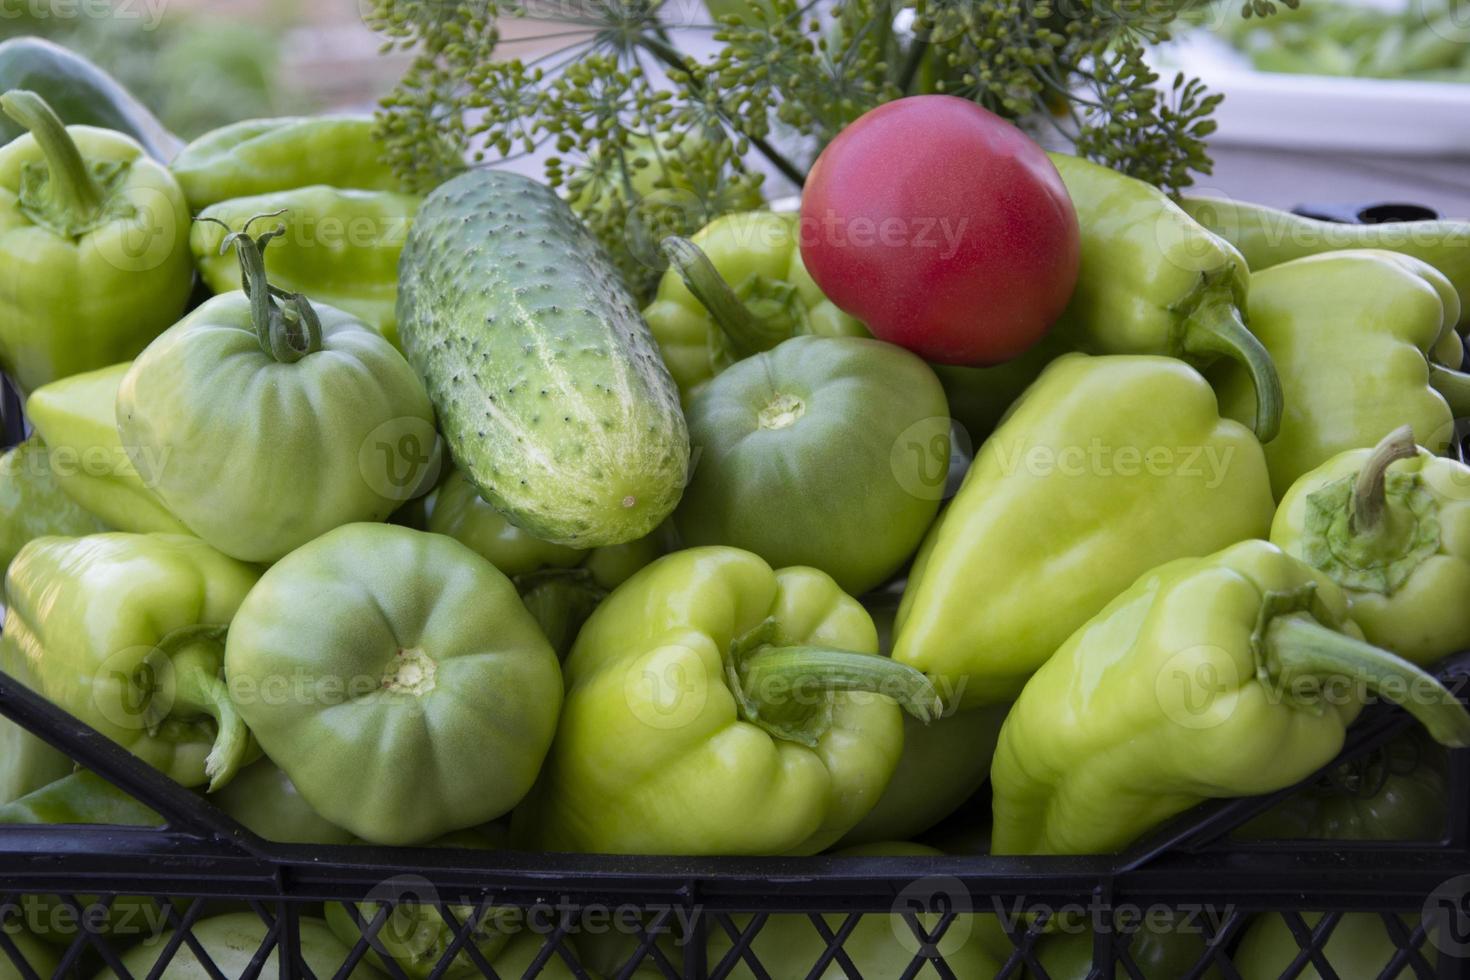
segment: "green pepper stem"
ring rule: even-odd
[[[223,226],[228,233],[221,243],[220,254],[225,254],[233,245],[240,265],[242,288],[250,300],[252,323],[262,349],[279,363],[294,363],[322,349],[323,337],[319,316],[304,294],[288,292],[269,285],[263,254],[271,240],[285,234],[283,225],[252,238],[249,232],[250,225],[261,218],[280,216],[285,210],[251,216],[239,231],[234,231],[224,222],[212,217],[199,218]]]
[[[170,657],[174,682],[169,715],[206,715],[215,719],[218,735],[205,763],[205,774],[210,779],[209,792],[217,791],[229,783],[243,765],[251,745],[250,733],[219,675],[221,651],[217,640],[196,640],[179,647]]]
[[[1297,680],[1318,680],[1328,677],[1344,677],[1361,681],[1378,695],[1399,705],[1420,721],[1437,742],[1456,749],[1470,746],[1470,714],[1456,696],[1424,670],[1382,649],[1327,628],[1303,613],[1274,617],[1263,635],[1267,668],[1275,679],[1288,685]]]
[[[926,723],[940,717],[944,708],[931,682],[922,672],[884,656],[812,646],[764,646],[745,659],[739,666],[742,697],[756,720],[781,714],[791,705],[809,705],[812,695],[833,692],[865,692],[888,697],[910,714]]]
[[[1445,399],[1454,415],[1461,418],[1470,416],[1470,374],[1431,362],[1429,368],[1431,386]]]
[[[691,241],[680,236],[669,236],[663,240],[661,247],[674,270],[679,274],[688,290],[706,309],[716,324],[728,339],[738,358],[744,358],[771,348],[780,341],[781,335],[762,324],[739,298],[702,249]]]
[[[1269,352],[1245,325],[1233,296],[1222,294],[1202,301],[1188,317],[1183,334],[1183,347],[1186,352],[1194,355],[1227,356],[1239,362],[1250,376],[1256,394],[1256,408],[1253,428],[1261,443],[1270,442],[1279,433],[1283,401],[1283,393],[1280,379]]]
[[[60,119],[46,101],[34,91],[11,90],[0,97],[0,110],[32,133],[45,158],[50,174],[49,186],[53,202],[71,215],[77,224],[85,224],[91,221],[102,208],[105,196],[101,186],[89,170],[75,142]]]
[[[1416,457],[1418,452],[1411,426],[1405,425],[1388,434],[1377,445],[1357,476],[1350,512],[1350,528],[1354,533],[1371,536],[1383,528],[1386,506],[1386,480],[1388,467],[1398,461]]]

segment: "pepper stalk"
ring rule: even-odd
[[[1250,376],[1254,389],[1256,402],[1254,430],[1261,443],[1270,442],[1279,433],[1284,396],[1281,382],[1269,352],[1247,327],[1232,295],[1218,290],[1209,290],[1183,322],[1182,349],[1190,355],[1210,357],[1223,356],[1237,361]]]
[[[108,206],[117,178],[123,166],[115,161],[88,165],[61,119],[41,96],[31,90],[15,89],[0,96],[0,110],[28,130],[34,138],[45,159],[44,173],[25,173],[21,196],[21,207],[31,219],[63,236],[77,237],[95,228],[113,216]]]
[[[770,349],[786,338],[806,330],[793,328],[791,322],[781,322],[781,315],[800,321],[804,320],[793,289],[783,295],[759,296],[765,316],[757,316],[746,302],[719,272],[701,248],[689,239],[671,235],[661,242],[661,248],[689,291],[706,309],[726,338],[737,357],[742,358]]]

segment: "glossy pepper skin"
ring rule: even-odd
[[[294,552],[267,571],[235,616],[228,640],[225,669],[242,714],[270,758],[286,772],[307,803],[324,818],[364,839],[385,845],[422,844],[451,831],[488,822],[511,810],[529,790],[552,737],[561,699],[561,677],[555,655],[508,579],[482,558],[448,537],[382,524],[351,524],[332,531]],[[303,678],[307,696],[271,696],[293,678]],[[466,768],[465,759],[493,759],[495,764]]]
[[[705,383],[738,360],[767,349],[794,335],[869,337],[866,327],[830,302],[805,269],[799,246],[799,214],[753,211],[721,215],[670,254],[672,263],[659,282],[656,297],[642,312],[685,402]]]
[[[237,237],[249,292],[230,292],[207,301],[153,342],[124,375],[117,394],[116,421],[129,457],[172,512],[196,534],[226,554],[246,561],[272,562],[341,524],[385,519],[435,472],[436,441],[433,409],[421,382],[402,355],[380,336],[347,313],[294,294],[279,305],[259,269],[260,253],[253,239]]]
[[[48,449],[35,437],[0,455],[0,570],[6,568],[23,546],[35,538],[49,535],[78,536],[109,530],[108,526],[62,492],[57,483]]]
[[[911,976],[925,980],[936,980],[943,975],[933,963],[921,959],[921,965],[912,975],[906,971],[921,954],[921,942],[900,913],[915,911],[901,906],[891,915],[871,914],[862,917],[841,946],[856,972],[849,970],[841,958],[834,959],[818,975],[821,980],[849,980]],[[828,945],[806,915],[776,914],[769,916],[749,946],[763,969],[759,974],[742,955],[727,976],[735,980],[755,980],[758,976],[778,980],[806,980],[825,953]],[[980,933],[982,916],[960,913],[936,945],[954,978],[984,978],[996,976],[1003,962],[988,951]],[[834,852],[834,856],[867,857],[942,857],[942,852],[923,845],[899,842],[883,842]],[[712,970],[729,956],[735,942],[723,927],[710,929],[707,960]],[[936,929],[942,916],[932,912],[917,912],[916,921],[928,933]],[[841,915],[824,916],[828,928],[836,932],[842,928],[845,917]],[[750,927],[750,916],[733,916],[733,923],[742,931]]]
[[[1362,250],[1333,252],[1284,263],[1253,275],[1250,305],[1252,328],[1269,350],[1280,372],[1286,403],[1280,434],[1265,446],[1274,492],[1279,499],[1299,477],[1346,450],[1371,447],[1399,425],[1409,424],[1418,443],[1441,450],[1452,437],[1456,405],[1470,404],[1470,377],[1429,363],[1430,353],[1459,317],[1458,300],[1448,281],[1428,264],[1395,253]],[[1248,381],[1233,366],[1225,365],[1214,375],[1223,412],[1248,423],[1252,415]]]
[[[1470,745],[1470,713],[1431,676],[1400,658],[1363,642],[1349,617],[1346,596],[1325,576],[1264,541],[1247,541],[1205,558],[1180,559],[1149,572],[1073,635],[1029,682],[1006,720],[992,769],[995,854],[1114,853],[1169,818],[1209,798],[1257,795],[1294,786],[1333,759],[1369,690],[1400,701],[1443,743]]]
[[[1405,426],[1388,434],[1376,447],[1344,452],[1299,479],[1284,496],[1272,526],[1271,540],[1281,548],[1324,572],[1350,595],[1353,618],[1369,642],[1425,666],[1470,647],[1470,525],[1470,466],[1435,456],[1415,445],[1412,432]]]
[[[568,653],[582,624],[608,592],[671,548],[670,534],[666,527],[628,543],[585,550],[545,541],[514,525],[482,497],[456,467],[437,490],[425,529],[457,539],[493,564],[515,582],[525,603],[561,657]]]
[[[1304,839],[1432,841],[1441,839],[1447,828],[1448,812],[1447,761],[1443,749],[1413,730],[1367,756],[1338,765],[1310,785],[1236,830],[1235,837],[1249,839],[1300,840]]]
[[[980,450],[962,486],[930,532],[913,565],[899,611],[894,658],[926,672],[948,702],[970,708],[1012,700],[1030,675],[1078,628],[1151,567],[1176,558],[1203,555],[1248,538],[1264,536],[1270,527],[1272,504],[1262,448],[1246,427],[1219,416],[1213,391],[1193,368],[1169,357],[1068,355],[1052,363]]]
[[[6,580],[7,619],[2,643],[26,661],[37,691],[183,785],[223,787],[251,757],[254,746],[242,718],[225,689],[221,675],[225,631],[257,577],[256,569],[220,554],[194,537],[110,533],[78,538],[40,538],[26,546],[11,565]]]
[[[0,109],[32,131],[0,149],[0,366],[26,394],[49,382],[131,358],[181,314],[192,287],[192,266],[187,245],[189,214],[184,198],[172,176],[127,135],[88,127],[64,127],[49,106],[33,93],[18,89],[0,96]]]
[[[86,770],[77,770],[12,802],[0,807],[0,825],[74,825],[162,826],[164,821],[157,813],[102,778]]]
[[[333,824],[312,809],[283,770],[266,757],[242,769],[230,784],[211,797],[211,802],[248,829],[267,840],[288,843],[339,845],[357,842],[357,838],[350,832]]]
[[[1225,199],[1184,195],[1178,200],[1181,207],[1202,225],[1239,248],[1253,274],[1305,256],[1345,250],[1386,249],[1416,258],[1436,268],[1451,283],[1460,300],[1460,325],[1464,329],[1470,316],[1470,222],[1447,220],[1351,224],[1318,220],[1261,205]]]
[[[63,492],[83,508],[120,532],[190,534],[188,527],[166,508],[152,481],[145,482],[124,446],[117,427],[115,407],[120,383],[132,365],[130,361],[50,383],[34,392],[26,402],[26,412],[38,436],[47,444],[53,476]],[[148,471],[167,464],[168,455],[149,460]]]
[[[38,737],[7,718],[0,717],[0,802],[10,803],[43,788],[72,773],[75,767],[71,759]],[[38,685],[29,664],[17,647],[0,639],[0,671],[35,690]]]
[[[809,567],[774,570],[755,555],[732,548],[706,547],[676,552],[653,563],[618,588],[587,621],[566,664],[567,695],[558,734],[535,793],[514,816],[515,840],[555,850],[664,854],[812,854],[833,844],[873,807],[892,773],[902,748],[901,700],[908,710],[932,716],[939,708],[931,686],[918,674],[878,655],[873,621],[827,576]]]
[[[847,593],[857,596],[885,582],[914,554],[933,520],[945,489],[950,452],[950,423],[943,390],[932,370],[915,354],[872,338],[825,338],[798,336],[731,367],[699,392],[686,409],[692,450],[700,454],[674,516],[682,540],[688,545],[728,545],[752,551],[776,567],[810,565],[832,576]]]
[[[285,232],[265,254],[267,274],[274,285],[351,313],[398,346],[396,309],[398,262],[421,197],[389,191],[370,191],[315,185],[226,200],[203,209],[189,232],[189,246],[205,283],[217,294],[239,289],[240,279],[236,258],[220,249],[229,231],[241,229],[256,215],[278,215],[271,220]]]
[[[404,189],[384,160],[381,147],[374,136],[375,123],[370,115],[331,114],[308,117],[283,117],[246,120],[215,129],[193,140],[178,153],[169,166],[190,204],[196,211],[225,200],[322,184],[342,188],[376,191],[400,191]]]
[[[1158,188],[1079,158],[1052,152],[1051,156],[1077,209],[1082,235],[1082,265],[1071,303],[1051,330],[1074,349],[1096,354],[1152,354],[1179,357],[1202,369],[1222,359],[1240,364],[1251,385],[1258,437],[1265,443],[1274,438],[1281,419],[1283,391],[1270,357],[1249,328],[1244,314],[1250,277],[1246,262],[1234,246],[1198,225]]]

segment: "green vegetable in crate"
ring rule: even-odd
[[[31,131],[0,149],[0,366],[27,394],[52,381],[130,358],[181,314],[192,287],[192,268],[187,247],[189,213],[176,181],[129,136],[87,127],[65,127],[45,101],[31,91],[12,90],[0,97],[0,110]]]
[[[74,764],[71,759],[10,719],[0,716],[0,803],[11,803],[74,772]],[[16,681],[34,690],[38,685],[28,663],[13,644],[7,644],[0,635],[0,670]]]
[[[147,108],[103,70],[79,54],[39,37],[19,36],[0,42],[0,92],[22,89],[33,91],[46,100],[65,124],[98,127],[130,136],[154,159],[165,164],[177,154],[182,144]],[[0,115],[0,145],[7,144],[23,134],[26,128]]]
[[[1470,221],[1412,221],[1371,224],[1349,224],[1317,220],[1260,205],[1217,198],[1185,196],[1180,199],[1180,206],[1202,225],[1239,248],[1253,274],[1305,256],[1345,250],[1384,249],[1417,258],[1436,268],[1450,281],[1460,300],[1460,327],[1470,327]]]
[[[515,814],[515,838],[551,849],[613,853],[713,854],[809,854],[830,847],[875,805],[901,754],[901,708],[927,718],[940,710],[934,690],[919,673],[878,655],[872,619],[825,574],[806,567],[774,571],[755,555],[732,548],[708,547],[681,551],[657,560],[621,586],[588,619],[566,664],[567,696],[556,740],[535,792]]]
[[[26,413],[49,452],[53,476],[65,495],[117,530],[136,533],[189,534],[189,529],[163,505],[152,482],[145,482],[124,446],[117,426],[115,409],[119,387],[132,362],[126,362],[50,383],[34,392],[26,402]],[[163,454],[143,468],[150,473],[166,465],[172,449],[165,449]]]
[[[164,951],[175,950],[160,974],[172,980],[214,980],[215,976],[242,977],[247,975],[257,951],[270,942],[274,945],[257,975],[262,977],[279,975],[280,948],[265,921],[254,912],[237,912],[206,918],[192,925],[188,931],[211,961],[214,969],[206,968],[189,942],[173,942],[173,932],[166,932],[150,938],[121,955],[121,964],[131,977],[147,977],[158,967]],[[349,958],[351,949],[336,938],[322,919],[301,914],[297,920],[302,961],[311,974],[320,977],[336,977]],[[349,980],[379,980],[383,975],[365,963],[360,963],[348,974]],[[118,980],[118,973],[104,969],[94,980]]]
[[[358,839],[349,832],[333,824],[312,809],[283,770],[268,759],[263,758],[241,771],[231,783],[212,797],[211,802],[251,831],[268,840],[287,843],[337,845],[353,843]]]
[[[994,816],[993,848],[996,854],[1082,854],[1115,852],[1166,820],[1209,798],[1257,795],[1294,786],[1333,759],[1368,692],[1399,702],[1444,745],[1470,746],[1470,715],[1455,697],[1421,669],[1360,639],[1345,596],[1326,576],[1263,541],[1247,541],[1205,558],[1180,559],[1149,572],[1073,635],[1028,683],[1005,721],[991,774]]]
[[[472,551],[447,537],[384,524],[353,524],[333,530],[289,555],[266,572],[234,618],[228,639],[226,672],[242,713],[270,758],[283,768],[309,805],[329,821],[371,842],[391,845],[419,843],[497,818],[515,806],[531,787],[554,731],[562,692],[557,659],[506,577]],[[307,695],[285,698],[269,694],[292,677],[304,677]]]
[[[1244,315],[1250,270],[1235,246],[1198,225],[1159,188],[1079,158],[1052,152],[1051,156],[1076,207],[1081,230],[1082,268],[1069,307],[1052,329],[1059,339],[1079,350],[1097,354],[1153,354],[1181,357],[1200,369],[1222,359],[1239,365],[1248,382],[1255,410],[1254,430],[1263,443],[1274,439],[1282,416],[1282,388],[1270,356],[1247,327]]]
[[[1145,980],[1174,980],[1187,975],[1206,955],[1207,945],[1202,923],[1193,916],[1152,905],[1141,922],[1130,918],[1113,938],[1118,948],[1126,943],[1132,970],[1118,961],[1113,976]],[[1037,939],[1034,952],[1049,980],[1089,980],[1093,975],[1095,938],[1085,919],[1065,925],[1061,931],[1048,932]],[[1223,976],[1213,963],[1203,976],[1215,980]],[[1030,970],[1024,975],[1031,980],[1035,980],[1036,974]]]
[[[450,925],[437,907],[416,902],[411,887],[397,893],[386,887],[382,898],[393,901],[391,908],[379,902],[365,902],[350,906],[340,903],[327,903],[325,913],[326,923],[343,943],[353,947],[380,916],[382,920],[374,937],[397,968],[411,980],[426,980],[431,974],[449,980],[472,980],[484,975],[469,955],[458,951],[442,974],[433,974],[456,939],[458,928]],[[460,925],[479,915],[470,940],[484,959],[493,962],[525,923],[520,911],[510,907],[455,905],[446,908]],[[480,850],[503,846],[503,834],[495,835],[473,830],[454,833],[435,841],[429,846]],[[367,953],[368,962],[381,969],[388,970],[377,950]]]
[[[240,288],[239,265],[223,245],[231,229],[243,227],[256,215],[276,215],[283,231],[276,246],[265,252],[265,268],[271,282],[285,291],[304,293],[316,301],[348,312],[378,330],[396,346],[399,342],[395,308],[400,256],[421,198],[391,191],[364,191],[317,185],[226,200],[203,209],[190,232],[189,245],[205,283],[217,294]]]
[[[438,469],[433,409],[412,368],[385,339],[348,314],[295,293],[283,295],[267,283],[260,250],[276,233],[253,238],[243,231],[233,234],[246,290],[219,295],[203,304],[160,337],[134,363],[119,387],[116,414],[119,431],[132,461],[169,507],[200,537],[228,555],[248,561],[271,562],[343,523],[384,520],[404,501],[427,489]]]
[[[933,520],[945,489],[950,453],[949,416],[942,389],[930,368],[912,352],[869,338],[795,337],[732,366],[693,397],[687,411],[691,445],[699,458],[674,518],[683,541],[691,545],[725,544],[754,552],[774,566],[809,565],[830,574],[844,590],[856,596],[885,582],[912,556]]]
[[[894,774],[875,807],[840,842],[846,846],[884,841],[911,840],[941,821],[972,797],[986,781],[998,736],[1009,706],[1004,704],[964,711],[950,709],[927,725],[908,713],[904,717],[903,751]],[[892,630],[897,603],[879,600],[866,604],[880,637],[880,652],[888,654],[892,647]]]
[[[453,537],[474,550],[515,581],[526,604],[561,657],[568,652],[582,624],[605,594],[669,549],[660,531],[624,544],[606,546],[588,551],[544,541],[517,527],[482,498],[456,468],[437,492],[426,529]]]
[[[0,455],[0,573],[5,568],[25,544],[35,538],[49,535],[78,536],[109,530],[107,526],[60,490],[49,450],[34,437]]]
[[[101,777],[85,770],[78,770],[0,807],[0,825],[75,825],[162,826],[165,822],[156,812]]]
[[[370,115],[332,114],[310,117],[287,117],[245,120],[208,132],[184,146],[170,166],[192,208],[202,209],[226,200],[274,193],[318,185],[367,191],[406,191],[385,162],[374,132],[375,124]]]
[[[1376,448],[1349,450],[1300,478],[1284,496],[1272,526],[1271,540],[1289,553],[1323,571],[1347,592],[1352,602],[1353,618],[1368,640],[1418,664],[1431,664],[1470,647],[1470,505],[1470,467],[1416,448],[1412,431],[1406,425],[1386,435]]]
[[[920,899],[930,897],[915,895],[915,906],[896,904],[894,913],[864,915],[840,946],[856,973],[850,972],[841,958],[834,959],[817,975],[823,980],[844,980],[849,977],[888,978],[911,976],[925,980],[936,980],[940,977],[979,978],[996,976],[1002,963],[991,955],[980,938],[980,917],[960,911],[934,946],[952,972],[943,975],[926,956],[913,974],[907,972],[913,962],[929,951],[902,914],[914,912],[917,924],[929,934],[939,927],[941,914],[924,910]],[[736,954],[729,977],[741,980],[805,980],[823,957],[829,944],[806,914],[777,914],[769,916],[749,945],[749,953]],[[918,844],[886,842],[837,852],[839,856],[928,858],[941,857],[940,851]],[[730,958],[735,941],[724,927],[711,923],[707,958],[712,970]],[[826,927],[835,934],[843,929],[845,915],[824,915]],[[751,916],[732,916],[733,923],[741,932],[751,927]],[[751,966],[750,953],[760,961],[761,972]],[[936,885],[936,898],[948,897]]]
[[[578,976],[569,965],[577,962],[564,944],[542,958],[545,945],[551,937],[533,932],[524,933],[512,940],[506,948],[491,964],[498,975],[505,978],[534,976],[538,980],[577,980]],[[532,974],[531,970],[538,960],[543,960],[538,972]],[[630,980],[644,980],[645,975],[637,972]],[[473,976],[484,975],[477,972]]]
[[[1459,317],[1458,300],[1447,280],[1432,267],[1413,258],[1383,251],[1342,251],[1295,260],[1252,275],[1251,325],[1276,360],[1288,406],[1277,438],[1265,446],[1273,491],[1279,499],[1299,477],[1346,450],[1370,447],[1401,424],[1411,424],[1417,442],[1439,451],[1452,439],[1454,415],[1470,411],[1470,376],[1428,363],[1429,353]],[[1224,413],[1248,423],[1252,415],[1249,377],[1232,365],[1225,365],[1214,377]]]
[[[1331,967],[1331,975],[1340,980],[1378,980],[1402,948],[1410,945],[1413,931],[1419,923],[1411,916],[1397,916],[1402,944],[1394,939],[1382,914],[1351,912],[1342,915],[1317,955]],[[1232,962],[1241,980],[1274,980],[1285,975],[1304,947],[1280,913],[1264,913],[1255,917],[1232,957]],[[1419,946],[1420,958],[1413,962],[1432,972],[1437,956],[1429,936]],[[1299,980],[1321,980],[1326,974],[1320,971],[1315,961],[1309,961],[1300,972],[1292,975]],[[1301,913],[1308,932],[1303,938],[1310,944],[1312,934],[1322,923],[1321,913]],[[1393,977],[1400,980],[1423,974],[1407,962]]]
[[[949,702],[968,707],[1011,701],[1029,677],[1078,628],[1149,568],[1176,558],[1205,554],[1269,531],[1272,504],[1262,447],[1245,427],[1218,415],[1214,394],[1199,373],[1180,361],[1159,357],[1070,355],[1052,362],[981,449],[957,495],[931,531],[915,561],[899,612],[894,659],[926,671]]]
[[[1297,792],[1235,831],[1240,838],[1294,840],[1307,839],[1432,841],[1442,839],[1448,826],[1447,761],[1443,749],[1413,730],[1364,757],[1339,764],[1313,784]]]
[[[35,938],[17,924],[7,924],[4,930],[5,937],[16,949],[25,965],[36,977],[51,977],[60,964],[61,953]],[[9,957],[4,950],[0,948],[0,980],[30,980],[30,974],[23,972]]]
[[[544,539],[585,549],[623,543],[646,536],[671,513],[681,494],[689,464],[688,437],[676,390],[650,335],[607,256],[553,190],[525,178],[497,171],[471,171],[437,188],[422,207],[402,257],[398,314],[405,350],[427,384],[454,461],[484,497],[515,524]]]
[[[799,214],[756,211],[728,214],[714,220],[688,240],[675,239],[665,243],[671,262],[659,283],[657,296],[643,312],[664,360],[685,399],[734,362],[766,350],[795,335],[869,336],[862,324],[833,305],[807,273],[799,250]]]
[[[109,533],[79,538],[42,538],[28,544],[10,566],[5,587],[7,614],[1,646],[7,663],[16,655],[26,663],[35,690],[180,783],[191,786],[208,783],[212,791],[223,787],[252,756],[254,742],[221,677],[225,631],[257,577],[256,569],[222,555],[198,539],[186,536]]]

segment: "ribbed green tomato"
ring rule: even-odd
[[[849,594],[860,594],[889,578],[911,557],[934,519],[945,488],[950,456],[950,421],[943,389],[931,369],[916,356],[896,346],[866,338],[800,336],[737,363],[708,383],[693,399],[687,411],[695,466],[675,520],[687,545],[724,544],[755,552],[774,567],[811,566],[830,574]]]
[[[242,605],[228,633],[225,669],[237,706],[268,756],[286,772],[307,803],[326,820],[376,844],[417,844],[503,816],[529,791],[551,742],[562,701],[562,679],[556,656],[507,578],[469,549],[447,537],[384,524],[353,524],[332,531],[272,566]]]
[[[212,298],[162,335],[141,354],[121,382],[116,409],[118,427],[131,460],[173,514],[213,547],[241,561],[271,562],[343,523],[382,520],[417,491],[437,460],[433,410],[423,386],[407,362],[382,336],[345,312],[317,303],[313,307],[320,324],[317,336],[291,332],[275,312],[271,323],[261,326],[246,293],[237,291]]]

